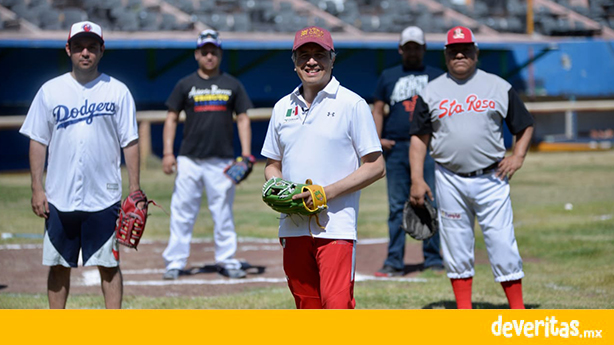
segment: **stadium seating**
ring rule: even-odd
[[[314,23],[335,31],[396,33],[409,25],[417,25],[430,33],[443,33],[451,26],[459,24],[468,26],[477,32],[525,34],[526,30],[526,2],[520,0],[279,0],[0,0],[0,6],[4,7],[0,21],[0,30],[19,30],[24,23],[43,30],[65,30],[71,23],[87,19],[100,23],[106,30],[131,32],[142,31],[193,31],[197,23],[222,31],[287,33]],[[534,0],[535,33],[546,36],[597,36],[614,27],[614,0]]]

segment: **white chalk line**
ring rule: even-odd
[[[265,278],[261,277],[238,279],[198,279],[182,278],[175,280],[150,280],[138,281],[126,279],[126,276],[132,275],[153,274],[161,274],[165,271],[162,269],[142,269],[140,270],[128,270],[122,271],[125,286],[160,286],[183,285],[231,285],[255,283],[286,283],[286,278]],[[414,278],[410,277],[406,278],[398,277],[384,278],[376,277],[369,275],[355,274],[355,282],[372,281],[383,281],[404,282],[421,283],[429,281],[424,278]],[[100,286],[100,277],[97,269],[87,269],[82,272],[82,278],[73,284],[77,286]]]
[[[276,244],[272,246],[243,246],[239,246],[238,251],[264,250],[279,250],[279,239],[275,238],[271,239],[243,237],[239,237],[236,242],[241,243]],[[41,244],[7,244],[3,245],[0,245],[0,250],[13,250],[36,249],[40,249],[44,246]],[[0,234],[1,239],[21,238],[36,239],[44,238],[41,234],[25,234],[4,232]],[[388,238],[375,238],[373,239],[359,239],[357,243],[359,245],[367,245],[388,243]],[[604,214],[592,218],[592,220],[601,221],[606,221],[614,218],[614,215],[610,214]],[[191,242],[194,243],[213,243],[213,238],[209,237],[210,238],[193,238]],[[166,241],[154,240],[148,240],[144,239],[139,243],[146,244],[152,244],[167,243]],[[521,224],[517,224],[518,228]]]
[[[278,250],[282,250],[278,239],[243,238],[238,238],[237,241],[239,244],[244,243],[271,244],[273,245],[239,245],[237,249],[239,251],[270,250],[268,251]],[[0,245],[0,250],[13,250],[36,249],[43,249],[43,244],[7,244],[5,245]],[[356,243],[359,245],[368,245],[388,243],[388,238],[376,238],[374,239],[361,239]],[[213,243],[213,238],[198,238],[196,239],[192,239],[191,243]],[[166,244],[166,241],[155,240],[142,240],[140,244]],[[213,248],[206,248],[205,251],[213,251]]]
[[[9,244],[5,245],[0,245],[0,250],[15,250],[34,249],[42,249],[44,245],[40,244]]]

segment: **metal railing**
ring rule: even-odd
[[[544,114],[561,113],[565,113],[565,137],[572,139],[577,137],[577,112],[601,112],[614,111],[614,100],[596,100],[594,101],[562,101],[540,102],[526,102],[525,105],[530,112],[535,115]],[[167,111],[163,110],[157,111],[137,111],[137,121],[139,124],[139,131],[142,161],[146,161],[145,157],[149,157],[152,153],[151,138],[151,125],[165,122]],[[15,129],[20,127],[25,119],[25,115],[13,115],[9,116],[0,116],[0,130],[5,129]],[[269,119],[272,112],[272,108],[256,108],[248,110],[248,116],[254,121],[264,121]],[[179,119],[180,122],[185,120],[185,114],[182,112]]]

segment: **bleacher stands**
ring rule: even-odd
[[[397,33],[409,25],[418,25],[428,33],[444,33],[449,27],[459,24],[469,26],[478,33],[501,33],[524,34],[527,30],[527,6],[525,1],[516,0],[271,0],[0,0],[0,31],[18,31],[25,25],[40,30],[66,30],[71,23],[87,19],[101,24],[106,30],[123,32],[188,31],[209,27],[222,31],[236,32],[289,33],[300,27],[314,24],[326,27],[334,32],[350,32]],[[535,34],[547,36],[614,36],[614,0],[533,0]]]

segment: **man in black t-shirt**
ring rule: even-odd
[[[181,79],[177,84],[166,102],[169,111],[163,128],[163,171],[167,174],[177,172],[171,206],[170,238],[168,245],[163,254],[166,270],[163,279],[176,279],[187,264],[193,228],[200,206],[203,189],[206,189],[207,198],[214,225],[215,255],[215,262],[219,273],[230,278],[242,278],[246,276],[241,263],[234,257],[237,249],[237,238],[234,226],[232,209],[235,191],[234,184],[222,172],[234,160],[233,135],[233,114],[237,114],[236,121],[243,157],[251,157],[251,123],[247,113],[252,104],[241,82],[235,78],[219,70],[222,54],[221,43],[218,33],[213,30],[204,30],[199,36],[195,53],[195,60],[199,63],[197,71]],[[183,137],[179,153],[175,159],[173,147],[179,114],[183,110],[186,115]]]

